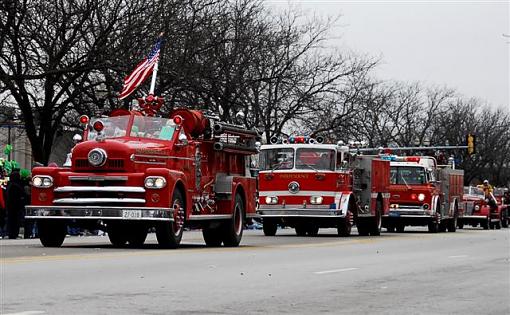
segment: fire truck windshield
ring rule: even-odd
[[[391,166],[390,173],[390,184],[409,185],[419,185],[427,183],[426,176],[425,168],[419,166],[413,167],[415,166]]]
[[[291,148],[278,148],[276,149],[270,149],[262,150],[259,157],[260,161],[260,170],[271,170],[292,169],[294,165],[294,150]]]
[[[133,125],[131,129],[130,136],[135,137],[149,138],[156,139],[167,140],[171,140],[175,129],[175,125],[173,120],[159,117],[135,116],[133,121]]]
[[[93,126],[96,121],[100,120],[103,125],[103,129],[100,131],[105,138],[116,138],[126,136],[126,133],[130,116],[124,115],[125,116],[120,116],[101,118],[93,118],[88,126]],[[92,128],[90,128],[88,134],[88,140],[92,140],[96,138],[98,134],[98,132]]]
[[[296,155],[296,169],[302,169],[325,170],[329,170],[333,171],[335,166],[335,150],[329,149],[307,148],[298,148]]]

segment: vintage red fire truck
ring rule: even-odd
[[[410,156],[404,157],[388,155],[384,158],[391,160],[390,210],[387,216],[383,217],[383,225],[390,231],[404,232],[405,226],[428,226],[429,232],[449,231],[455,233],[459,214],[463,213],[463,171],[454,169],[448,166],[439,167],[434,157],[426,156]]]
[[[224,123],[199,111],[184,109],[174,110],[168,118],[154,116],[154,109],[157,98],[150,96],[139,101],[144,110],[132,111],[121,109],[113,110],[109,116],[89,119],[83,115],[80,119],[85,126],[82,141],[73,148],[71,167],[38,167],[33,169],[32,205],[27,207],[27,218],[37,220],[41,241],[44,246],[61,246],[66,235],[66,226],[70,223],[89,229],[106,229],[111,242],[114,246],[139,246],[143,244],[150,228],[155,228],[157,240],[161,247],[175,248],[180,244],[184,226],[202,228],[204,240],[208,246],[237,246],[241,240],[245,219],[255,215],[256,190],[256,179],[250,175],[249,155],[257,153],[256,140],[259,135],[256,130],[248,130],[236,125]]]
[[[329,144],[323,144],[303,136],[295,136],[278,143],[273,139],[273,144],[263,145],[260,154],[259,191],[259,201],[258,214],[262,217],[264,234],[268,236],[275,236],[278,225],[294,227],[298,236],[316,235],[320,228],[336,228],[340,236],[350,236],[352,225],[356,225],[360,235],[380,235],[381,219],[387,212],[389,204],[389,162],[374,156],[350,156],[348,146]]]
[[[503,201],[503,195],[504,191],[501,189],[495,188],[493,193],[487,196],[485,194],[482,189],[478,187],[469,186],[464,188],[464,195],[465,211],[462,217],[459,218],[458,227],[462,228],[466,225],[470,225],[476,228],[479,224],[484,229],[499,229],[502,227],[508,227],[507,206]]]

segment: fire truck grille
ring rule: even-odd
[[[54,202],[58,204],[82,204],[86,205],[99,204],[141,204],[145,203],[145,190],[143,187],[121,186],[94,187],[88,186],[84,186],[80,187],[76,186],[65,186],[63,187],[59,187],[54,190],[55,196]]]
[[[90,165],[87,159],[76,159],[74,163],[74,165],[75,169],[84,170],[120,170],[124,169],[124,160],[122,159],[108,159],[105,165],[99,168],[94,167]]]

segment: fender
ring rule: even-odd
[[[339,197],[338,204],[338,210],[341,210],[341,217],[345,217],[346,214],[349,209],[349,205],[352,201],[350,200],[353,199],[355,203],[355,197],[352,192],[347,192],[349,193],[341,193],[341,196]]]
[[[146,195],[146,200],[147,206],[151,206],[158,207],[156,206],[167,207],[170,203],[173,192],[178,184],[181,183],[184,187],[184,191],[183,191],[186,202],[186,212],[188,216],[191,211],[191,194],[188,194],[187,189],[187,179],[185,174],[181,171],[172,170],[164,168],[150,168],[145,171],[145,176],[160,176],[164,177],[167,181],[167,185],[163,189],[155,190],[156,189],[147,190]]]
[[[432,198],[431,209],[432,209],[432,213],[434,214],[438,213],[438,210],[440,214],[440,209],[438,209],[437,210],[438,199],[440,202],[440,197],[438,195],[434,195]],[[441,205],[441,204],[439,201],[439,205]]]

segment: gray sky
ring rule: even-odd
[[[493,106],[510,110],[510,38],[505,38],[503,34],[510,34],[510,0],[498,1],[421,1],[415,0],[393,1],[291,0],[291,4],[302,8],[304,12],[315,12],[321,15],[342,15],[333,31],[335,45],[348,48],[360,53],[382,57],[382,63],[375,72],[379,79],[389,79],[419,81],[432,85],[446,85],[456,89],[465,96],[480,98]],[[277,7],[287,6],[289,2],[285,0],[266,0],[267,4]]]

